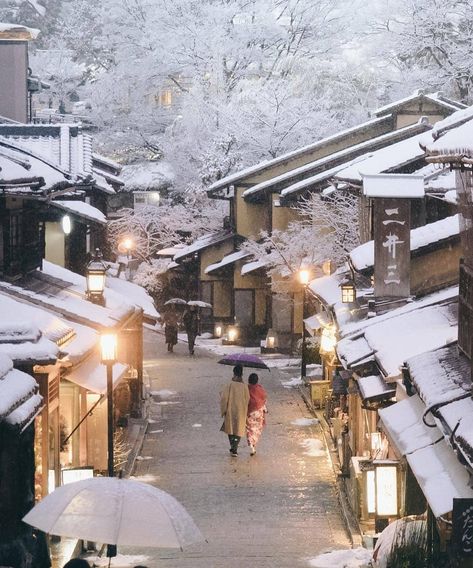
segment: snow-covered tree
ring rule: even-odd
[[[220,229],[225,211],[221,207],[220,203],[210,200],[202,193],[193,192],[178,197],[173,201],[168,201],[158,206],[149,205],[136,210],[127,208],[119,211],[116,218],[108,223],[109,241],[113,249],[118,250],[118,245],[126,238],[132,238],[134,253],[140,259],[150,263],[159,250],[180,243],[191,241],[205,233]]]
[[[335,266],[340,266],[346,261],[349,251],[359,244],[357,206],[358,201],[355,195],[338,191],[326,198],[315,193],[296,207],[301,215],[301,220],[292,222],[286,231],[262,232],[259,241],[247,240],[240,248],[250,253],[255,260],[262,261],[272,281],[274,291],[283,292],[285,288],[284,279],[295,274],[303,267],[321,268],[323,262],[330,259]]]

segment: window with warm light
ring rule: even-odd
[[[238,335],[238,331],[236,327],[233,326],[228,328],[228,340],[232,342],[237,340]]]
[[[216,338],[220,338],[221,337],[223,332],[223,328],[221,324],[216,324],[214,328],[214,335]]]

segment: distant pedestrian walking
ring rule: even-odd
[[[188,340],[188,344],[189,354],[193,356],[194,352],[195,341],[198,331],[198,315],[196,306],[192,306],[183,314],[183,323],[187,334]]]
[[[253,456],[256,452],[256,446],[262,433],[263,428],[265,424],[265,415],[267,412],[266,401],[267,403],[267,395],[265,390],[258,382],[258,375],[255,373],[250,373],[248,380],[248,386],[250,398],[248,406],[248,412],[246,424],[246,432],[248,445],[250,448],[250,454]]]
[[[168,352],[173,352],[173,347],[177,344],[178,340],[178,321],[176,311],[172,310],[168,310],[164,316],[165,330],[165,340],[167,347]]]
[[[220,394],[221,416],[225,419],[220,430],[227,434],[230,444],[230,454],[235,457],[238,455],[238,447],[241,437],[245,435],[247,413],[248,411],[248,405],[250,397],[248,387],[243,381],[243,368],[239,363],[234,367],[232,381],[224,387]]]

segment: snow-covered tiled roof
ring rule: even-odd
[[[205,268],[204,273],[208,274],[230,265],[241,259],[246,258],[251,254],[244,251],[237,251],[223,257],[219,262],[211,264]]]
[[[406,362],[412,380],[426,408],[438,405],[436,414],[442,418],[442,422],[437,422],[445,431],[445,436],[450,437],[454,433],[455,444],[459,447],[467,460],[473,467],[473,402],[471,395],[470,363],[463,355],[459,353],[457,345],[453,344],[436,350],[421,354],[416,357],[409,358]],[[435,420],[430,412],[426,417],[430,423]]]
[[[375,116],[383,116],[387,113],[391,113],[400,108],[414,102],[420,102],[424,101],[428,102],[432,102],[441,107],[453,112],[466,107],[463,103],[444,97],[442,93],[437,92],[437,93],[426,94],[421,90],[416,90],[413,94],[404,98],[376,109],[372,114]]]
[[[0,281],[0,290],[18,298],[33,303],[39,307],[52,311],[69,320],[97,329],[101,329],[105,327],[114,327],[125,319],[131,316],[139,306],[131,295],[126,297],[116,292],[106,285],[104,294],[106,306],[94,304],[86,299],[86,281],[85,277],[43,260],[43,270],[30,273],[27,278],[11,283]]]
[[[429,305],[413,302],[409,312],[401,308],[367,320],[364,328],[344,337],[338,344],[337,349],[342,353],[349,353],[352,360],[361,359],[366,355],[368,348],[363,342],[357,355],[354,342],[359,343],[359,338],[363,336],[370,349],[374,354],[375,360],[385,377],[392,380],[400,376],[400,367],[409,358],[455,341],[457,336],[457,306],[456,299],[449,299],[443,302]]]
[[[231,231],[223,230],[215,233],[207,234],[197,239],[192,243],[178,252],[174,257],[174,261],[177,261],[191,255],[204,249],[234,237],[234,235]]]
[[[107,220],[105,216],[101,211],[87,203],[75,200],[54,200],[50,202],[50,206],[56,207],[77,216],[93,222],[98,223],[103,225],[107,223]]]
[[[163,162],[153,162],[147,161],[123,166],[121,177],[125,183],[125,191],[155,191],[169,188],[173,183],[175,175],[170,165]]]
[[[473,163],[473,119],[465,123],[446,132],[427,146],[426,150],[431,160],[437,159],[442,162],[456,162]]]
[[[254,261],[248,262],[243,265],[241,269],[241,275],[243,276],[250,273],[263,268],[267,266],[266,262],[263,260],[258,260]]]
[[[39,34],[41,30],[29,27],[18,24],[0,22],[0,39],[5,38],[11,39],[13,34],[18,35],[22,39],[34,40]]]
[[[426,121],[422,120],[415,124],[388,133],[348,147],[300,167],[295,168],[268,180],[259,183],[246,190],[242,195],[246,198],[254,196],[266,190],[282,187],[281,195],[285,197],[296,194],[303,190],[310,185],[314,185],[326,181],[348,166],[357,168],[360,157],[366,161],[378,150],[387,147],[386,152],[390,155],[395,156],[393,151],[391,155],[388,150],[398,143],[407,142],[411,154],[413,154],[412,147],[416,146],[418,152],[422,157],[423,153],[418,144],[417,136],[421,139],[420,133],[425,134],[431,127]],[[310,182],[299,184],[309,177],[313,178]],[[408,144],[415,137],[414,143]]]
[[[388,115],[380,118],[376,118],[326,137],[311,144],[287,153],[271,160],[266,160],[237,172],[219,180],[210,186],[208,191],[212,193],[220,189],[227,187],[252,175],[261,173],[268,169],[275,167],[299,157],[314,152],[318,149],[328,144],[336,142],[345,138],[348,139],[355,136],[359,132],[376,127],[383,124],[392,122],[392,116]]]
[[[460,234],[459,215],[454,215],[412,230],[411,231],[411,252],[420,250],[425,247]],[[362,271],[374,267],[374,241],[368,241],[352,250],[349,255],[352,266],[357,271]]]
[[[451,447],[445,440],[442,431],[437,427],[427,427],[422,420],[426,407],[418,396],[414,395],[389,407],[379,410],[382,427],[388,435],[390,440],[396,447],[401,455],[406,456],[410,466],[416,478],[436,517],[444,515],[453,509],[453,498],[473,498],[473,491],[469,486],[469,474],[465,467],[460,464],[456,455]]]
[[[375,174],[392,171],[417,161],[423,157],[425,153],[419,144],[425,135],[424,133],[392,144],[386,147],[365,155],[364,159],[358,162],[338,171],[335,176],[336,180],[346,181],[354,183],[361,183],[364,175],[371,174]]]

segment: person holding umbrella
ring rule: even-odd
[[[197,308],[195,305],[191,305],[186,311],[183,316],[183,322],[187,335],[188,339],[188,343],[189,355],[194,355],[194,350],[195,340],[198,333],[198,327],[199,323],[198,318]]]
[[[243,381],[243,368],[241,364],[237,364],[233,369],[233,377],[231,382],[224,387],[220,394],[220,401],[221,415],[224,419],[221,430],[228,435],[230,446],[230,452],[233,457],[238,457],[238,447],[241,437],[245,435],[248,406],[250,396],[248,387]]]
[[[164,316],[164,321],[165,341],[167,345],[168,352],[173,352],[173,347],[177,344],[178,340],[178,318],[176,312],[173,308],[169,308],[166,312]]]
[[[267,397],[266,392],[262,386],[258,384],[258,376],[256,373],[252,373],[248,378],[248,389],[250,393],[250,401],[248,404],[248,416],[246,420],[246,437],[250,451],[250,455],[254,456],[256,453],[256,445],[260,438],[263,428],[266,423],[266,412],[267,414],[266,403]]]

